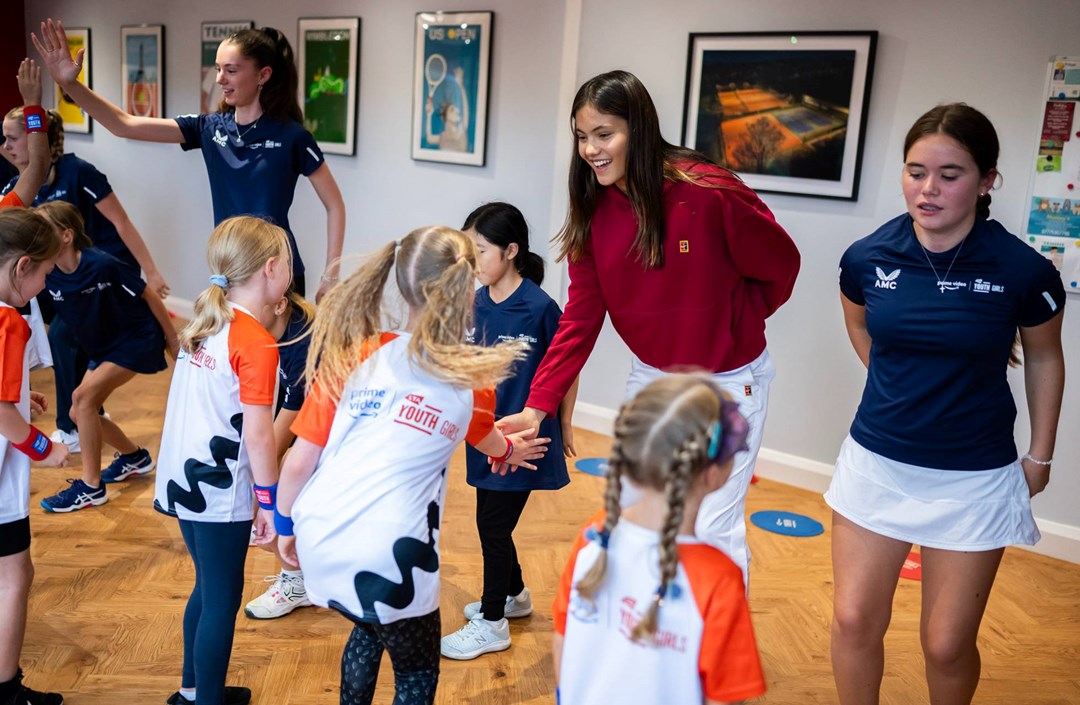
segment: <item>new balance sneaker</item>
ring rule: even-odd
[[[6,698],[0,697],[0,705],[63,705],[64,699],[62,695],[58,693],[41,692],[31,689],[21,684],[23,674],[20,669],[15,676],[16,683],[15,690]]]
[[[505,618],[495,622],[491,622],[478,615],[457,631],[441,639],[441,656],[457,660],[472,660],[485,653],[502,651],[510,648],[511,642],[508,622]]]
[[[507,596],[504,613],[504,617],[508,619],[522,618],[531,615],[533,611],[530,592],[527,587],[517,596]],[[478,601],[467,604],[463,611],[466,619],[471,620],[480,614],[482,603]]]
[[[146,449],[140,447],[137,451],[127,454],[114,453],[114,459],[107,468],[102,471],[102,481],[106,483],[120,482],[125,480],[132,475],[143,475],[152,471],[155,466],[155,462]]]
[[[247,604],[244,611],[247,616],[254,619],[275,619],[287,615],[298,607],[312,606],[304,587],[303,577],[290,575],[283,571],[276,576],[268,576],[265,580],[273,583],[267,591]]]
[[[93,489],[80,479],[68,479],[69,487],[54,495],[41,500],[40,504],[46,511],[60,513],[71,512],[91,506],[97,506],[105,503],[109,500],[104,485]]]
[[[50,440],[57,443],[61,443],[67,446],[70,453],[77,453],[81,452],[79,437],[77,430],[72,432],[68,432],[58,428],[49,435]]]
[[[233,686],[225,686],[224,701],[225,705],[248,705],[251,700],[251,692],[249,688]],[[193,705],[196,701],[187,698],[178,691],[172,694],[166,701],[167,705]]]

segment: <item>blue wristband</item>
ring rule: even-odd
[[[276,498],[278,483],[268,486],[262,486],[254,483],[254,491],[256,499],[260,508],[268,510],[273,510],[276,505]]]
[[[275,508],[274,515],[274,524],[275,532],[280,536],[294,536],[294,525],[291,517],[282,515]]]

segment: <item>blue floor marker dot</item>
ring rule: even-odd
[[[608,467],[608,463],[606,458],[584,458],[576,461],[575,465],[578,470],[587,474],[599,477],[604,477]]]
[[[771,532],[783,535],[799,537],[810,537],[820,535],[825,531],[821,523],[807,516],[789,512],[769,510],[756,512],[750,516],[750,520],[755,526]]]

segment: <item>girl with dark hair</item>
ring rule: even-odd
[[[476,489],[476,520],[483,556],[483,591],[480,601],[468,603],[463,610],[468,623],[440,641],[442,656],[465,661],[486,653],[509,649],[511,642],[507,619],[526,617],[532,613],[531,595],[525,585],[512,534],[533,490],[557,490],[569,483],[565,457],[574,455],[571,420],[576,394],[576,383],[561,402],[557,415],[540,423],[539,436],[550,438],[548,454],[534,462],[537,471],[500,476],[494,473],[485,455],[470,447],[466,448],[467,482]],[[473,328],[467,331],[467,342],[492,346],[504,340],[525,340],[529,345],[527,357],[514,366],[511,376],[496,389],[495,419],[516,411],[524,404],[533,376],[557,329],[561,309],[540,286],[544,273],[544,260],[530,250],[528,226],[522,213],[510,203],[494,202],[482,205],[467,216],[463,229],[477,244],[477,279],[481,285],[475,296]]]
[[[997,178],[998,137],[985,115],[963,103],[937,106],[917,120],[905,138],[902,183],[907,212],[850,246],[841,260],[840,289],[846,326],[854,349],[869,372],[865,390],[825,498],[833,510],[832,552],[835,577],[832,660],[841,705],[876,705],[884,668],[884,642],[899,574],[913,544],[921,545],[923,599],[921,636],[931,703],[970,704],[980,678],[980,659],[976,641],[982,616],[1006,545],[1036,543],[1040,536],[1031,514],[1030,499],[1048,483],[1064,384],[1061,331],[1066,292],[1053,265],[989,217],[990,192]],[[1029,450],[1019,459],[1013,436],[1016,408],[1006,375],[1018,329],[1022,349],[1031,434]]]
[[[278,30],[272,28],[246,29],[235,33],[219,45],[216,62],[223,98],[217,113],[164,119],[131,116],[77,81],[83,58],[82,51],[72,58],[68,51],[63,24],[50,20],[41,24],[41,37],[31,36],[55,82],[83,109],[118,137],[147,141],[180,144],[184,150],[201,149],[210,181],[216,224],[235,215],[257,215],[285,229],[292,249],[294,290],[305,294],[305,271],[288,218],[298,176],[308,176],[327,213],[327,244],[326,263],[316,298],[320,298],[337,280],[337,264],[343,245],[346,209],[337,185],[312,135],[304,128],[297,98],[298,75],[290,44]]]
[[[738,401],[752,428],[748,451],[737,456],[730,481],[704,501],[699,518],[698,534],[728,554],[748,576],[749,554],[745,538],[745,499],[760,444],[773,368],[765,345],[765,320],[790,297],[801,259],[793,242],[760,199],[733,174],[708,161],[703,155],[664,141],[653,102],[639,79],[623,70],[591,78],[577,91],[570,120],[577,144],[569,175],[570,210],[558,240],[569,263],[570,285],[567,304],[556,335],[535,376],[524,411],[502,420],[507,429],[534,427],[556,409],[587,360],[607,315],[634,356],[626,396],[631,396],[647,382],[674,370],[695,368],[707,371]]]

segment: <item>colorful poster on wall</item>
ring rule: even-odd
[[[357,94],[359,70],[360,18],[339,18],[299,19],[299,43],[300,101],[304,115],[305,126],[312,133],[322,150],[327,153],[355,155],[355,137]]]
[[[74,133],[90,133],[92,128],[92,121],[89,115],[84,111],[61,90],[59,86],[55,86],[55,105],[62,118],[65,132]],[[67,40],[70,53],[74,57],[79,50],[85,50],[82,69],[77,80],[88,87],[92,88],[91,77],[91,53],[90,28],[71,27],[66,29]]]
[[[164,27],[160,25],[142,26],[125,26],[121,28],[122,69],[122,97],[123,109],[130,114],[143,117],[163,117],[164,77]]]
[[[480,166],[485,164],[490,52],[494,12],[471,12],[467,13],[419,13],[416,17],[412,159]]]
[[[204,22],[201,26],[201,67],[200,71],[201,113],[215,112],[222,98],[221,87],[217,84],[216,55],[220,43],[236,32],[245,29],[250,29],[254,27],[254,21],[221,22]]]

